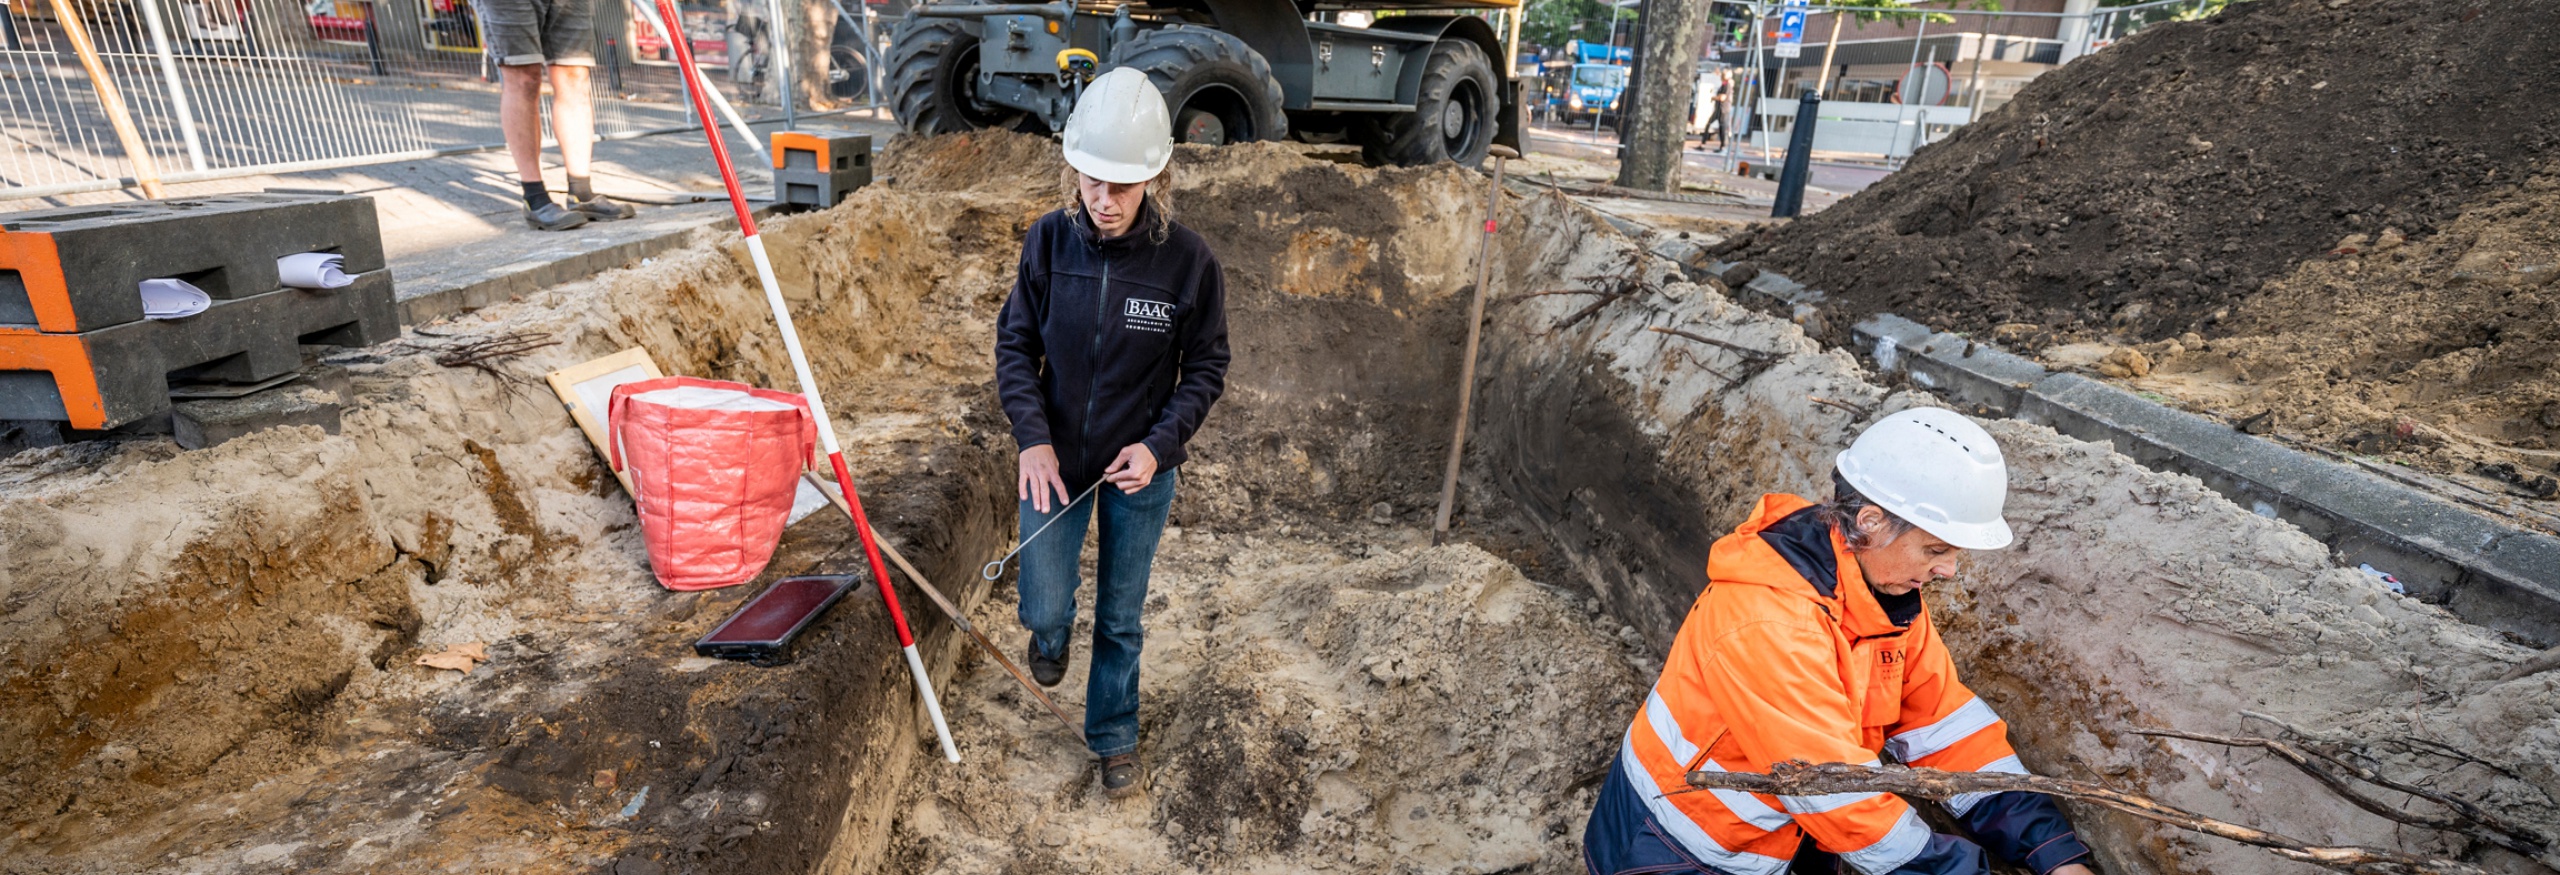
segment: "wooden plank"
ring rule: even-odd
[[[549,373],[545,378],[601,458],[610,460],[611,454],[604,407],[614,388],[622,384],[660,378],[664,375],[644,348],[633,347],[604,357]],[[627,473],[614,471],[627,494],[634,494]]]

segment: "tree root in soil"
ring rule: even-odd
[[[2265,750],[2317,780],[2357,807],[2382,817],[2413,826],[2468,835],[2498,845],[2528,857],[2539,857],[2548,847],[2549,839],[2533,829],[2506,821],[2466,800],[2396,780],[2350,761],[2346,756],[2311,745],[2266,738],[2223,736],[2167,730],[2134,730],[2135,734]],[[2405,810],[2365,793],[2355,782],[2361,782],[2414,796],[2444,807],[2449,813],[2441,816]]]
[[[2320,846],[2265,831],[2204,816],[2090,782],[2003,773],[1957,772],[1897,766],[1877,768],[1836,763],[1813,765],[1795,761],[1776,764],[1768,774],[1741,772],[1692,772],[1686,777],[1691,788],[1673,793],[1728,789],[1767,794],[1799,796],[1854,792],[1885,792],[1941,800],[1969,792],[2036,792],[2100,805],[2160,823],[2263,848],[2281,857],[2355,875],[2488,875],[2486,870],[2466,863],[2363,846]]]
[[[1547,335],[1557,334],[1597,314],[1611,304],[1633,295],[1658,293],[1663,285],[1646,278],[1644,268],[1645,252],[1631,252],[1626,263],[1613,273],[1592,274],[1579,278],[1581,282],[1593,284],[1592,288],[1550,290],[1518,294],[1506,299],[1503,303],[1514,303],[1542,296],[1576,294],[1598,296],[1597,300],[1560,320],[1548,329]],[[1678,277],[1665,277],[1665,282],[1676,281]]]

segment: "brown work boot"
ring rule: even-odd
[[[1101,785],[1106,794],[1114,798],[1128,797],[1138,791],[1142,782],[1143,774],[1136,755],[1132,753],[1103,757],[1101,765]]]

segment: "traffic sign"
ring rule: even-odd
[[[1804,0],[1786,0],[1779,21],[1779,36],[1774,51],[1776,57],[1789,59],[1800,57],[1802,40],[1805,29],[1808,1]]]

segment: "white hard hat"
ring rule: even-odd
[[[1990,550],[2007,547],[2014,538],[2002,515],[2006,489],[2006,469],[2001,451],[1989,434],[1966,416],[1941,408],[1919,407],[1891,414],[1865,430],[1834,462],[1840,477],[1878,506],[1954,546],[1967,549]]]
[[[1145,73],[1133,67],[1119,67],[1100,75],[1087,85],[1072,112],[1063,133],[1064,159],[1084,175],[1107,182],[1130,184],[1152,180],[1162,172],[1172,153],[1172,125],[1164,97]]]

